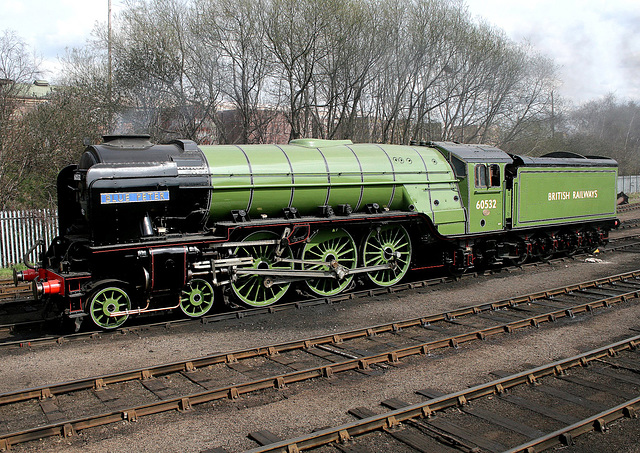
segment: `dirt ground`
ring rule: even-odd
[[[341,375],[328,380],[306,382],[286,388],[196,407],[188,413],[172,412],[84,431],[68,439],[53,438],[12,447],[15,452],[107,452],[126,451],[149,452],[199,452],[222,446],[229,451],[240,451],[257,446],[245,436],[250,432],[267,429],[285,439],[323,427],[354,420],[346,412],[357,405],[379,410],[381,400],[396,397],[412,403],[420,400],[414,391],[426,388],[454,391],[494,379],[488,373],[497,370],[517,371],[576,354],[640,332],[640,309],[635,303],[624,303],[619,306],[542,327],[467,345],[428,357],[413,358],[375,377],[356,373]],[[156,333],[122,335],[112,340],[101,340],[3,352],[0,370],[0,392],[80,378],[254,346],[314,336],[434,313],[463,306],[497,300],[632,270],[640,269],[637,253],[602,254],[600,262],[571,261],[558,265],[543,265],[525,270],[440,285],[418,291],[320,306],[193,327],[182,327]],[[637,438],[640,424],[631,421],[626,423]],[[620,450],[630,452],[635,444],[621,445]]]

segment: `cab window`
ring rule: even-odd
[[[487,188],[487,168],[485,164],[476,164],[475,169],[475,188]]]
[[[493,187],[500,187],[501,185],[500,170],[500,166],[496,164],[492,164],[494,165],[490,165],[489,169],[490,179],[490,186]]]
[[[461,178],[466,178],[467,165],[461,160],[455,156],[451,155],[451,163],[454,170],[456,177]]]
[[[484,164],[475,164],[475,188],[492,188],[501,186],[500,170],[500,166],[497,164],[488,165]]]

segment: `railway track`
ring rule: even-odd
[[[0,449],[20,443],[51,436],[69,436],[81,430],[111,423],[136,420],[140,417],[167,411],[188,411],[197,405],[223,399],[232,399],[265,389],[278,388],[311,379],[336,376],[349,371],[385,370],[412,356],[425,356],[439,349],[454,348],[465,343],[542,325],[620,303],[636,304],[640,295],[640,271],[637,271],[509,299],[345,332],[217,354],[52,385],[38,386],[0,394],[0,419],[7,432],[0,433]]]
[[[640,209],[640,203],[629,203],[631,204],[621,205],[617,206],[617,212],[619,213],[623,213],[635,210]]]
[[[334,304],[349,300],[367,297],[372,297],[429,287],[462,279],[473,278],[493,273],[515,272],[522,269],[561,264],[588,256],[588,253],[569,257],[561,257],[542,262],[533,262],[518,266],[509,266],[480,273],[465,274],[456,277],[446,276],[424,279],[413,278],[406,282],[389,287],[377,287],[354,291],[330,297],[304,298],[287,303],[258,308],[239,309],[211,314],[198,319],[186,318],[172,318],[164,316],[141,317],[136,319],[137,323],[110,331],[90,330],[67,334],[60,330],[59,324],[55,323],[58,318],[38,319],[13,323],[0,324],[0,348],[20,348],[96,339],[103,339],[124,334],[146,332],[187,325],[208,324],[228,320],[311,307],[324,304]],[[640,249],[640,242],[634,241],[635,235],[613,239],[606,249],[601,250],[600,253],[610,253],[615,251]]]
[[[25,303],[33,300],[31,286],[30,284],[21,283],[16,287],[14,284],[13,279],[0,279],[0,306],[6,303]],[[631,219],[622,222],[621,229],[628,229],[637,228],[640,223],[640,219]],[[632,204],[618,207],[618,212],[622,213],[640,209],[640,202]]]
[[[605,432],[609,423],[622,417],[635,418],[640,407],[640,397],[637,390],[640,385],[640,336],[635,336],[576,356],[513,374],[497,373],[499,379],[454,393],[444,394],[436,389],[426,389],[417,391],[424,401],[412,404],[396,398],[381,402],[387,411],[375,411],[361,407],[348,411],[358,420],[287,440],[280,440],[267,430],[250,433],[249,437],[263,445],[246,453],[315,451],[324,446],[321,452],[392,451],[439,451],[534,452],[560,445],[572,445],[577,436],[593,431]]]
[[[457,277],[443,276],[421,280],[414,278],[404,283],[388,287],[377,287],[354,291],[330,297],[310,298],[303,298],[294,301],[261,308],[240,308],[212,314],[196,319],[182,317],[175,319],[165,316],[139,317],[130,325],[110,331],[90,330],[68,334],[61,332],[59,324],[50,324],[59,318],[41,319],[12,323],[0,324],[0,348],[19,348],[95,339],[102,339],[118,335],[165,329],[187,325],[206,324],[228,320],[298,309],[324,304],[334,304],[358,298],[379,296],[433,286],[462,279],[476,278],[486,273],[469,273]],[[497,272],[513,272],[525,268],[559,264],[582,257],[582,254],[569,258],[563,257],[550,260],[544,263],[537,262],[487,271],[489,274]],[[640,247],[640,243],[621,243],[609,250],[616,250],[636,246]],[[160,317],[161,321],[152,322]],[[44,331],[45,335],[38,335]]]
[[[16,287],[12,279],[4,280],[0,280],[0,304],[8,302],[18,301],[22,301],[31,297],[31,289],[29,284],[21,284]]]
[[[622,221],[618,228],[619,230],[630,229],[638,228],[640,225],[640,218],[634,218],[632,219],[626,219]]]

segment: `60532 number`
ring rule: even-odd
[[[491,199],[489,200],[481,200],[477,201],[476,205],[476,209],[480,210],[489,209],[495,209],[497,206],[497,200],[495,199]]]

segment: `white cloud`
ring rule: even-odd
[[[515,41],[527,40],[540,52],[554,59],[561,68],[562,94],[575,101],[580,102],[613,92],[621,98],[640,99],[640,40],[637,35],[640,28],[640,11],[637,0],[502,0],[464,0],[471,13],[482,17],[503,30]],[[13,29],[44,59],[44,69],[58,71],[57,58],[64,55],[65,48],[83,46],[98,22],[106,23],[108,0],[59,0],[55,2],[40,0],[4,0],[0,17],[0,30]],[[122,0],[112,0],[114,13],[122,8]]]
[[[11,14],[22,13],[25,9],[25,2],[18,0],[5,0],[3,7],[3,14]]]
[[[94,29],[97,22],[107,23],[108,0],[59,0],[55,2],[39,0],[4,1],[0,18],[0,30],[10,29],[15,31],[35,52],[43,58],[43,69],[50,72],[59,70],[58,58],[64,55],[66,48],[79,47],[84,45]],[[120,8],[121,2],[113,0],[112,10],[116,11]]]
[[[482,17],[501,28],[515,41],[527,40],[540,52],[554,59],[560,67],[560,73],[564,84],[561,90],[563,95],[577,102],[581,102],[613,92],[621,98],[640,98],[640,44],[636,36],[640,28],[640,10],[636,0],[613,0],[606,2],[595,0],[533,0],[526,2],[498,0],[465,0],[471,13]]]

